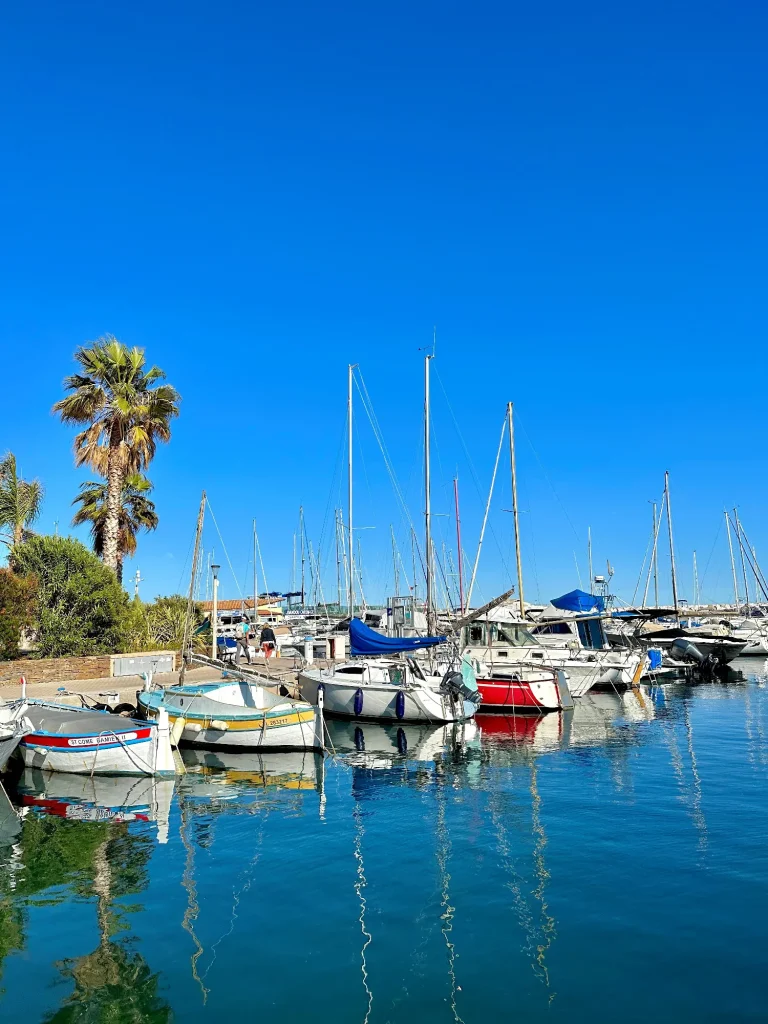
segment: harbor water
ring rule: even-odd
[[[763,969],[768,927],[768,680],[762,663],[742,662],[724,681],[585,696],[573,712],[526,718],[479,716],[476,726],[436,728],[329,722],[334,756],[185,753],[187,773],[173,781],[43,776],[28,769],[9,790],[18,817],[5,814],[0,845],[0,1018],[4,1022],[151,1021],[384,1022],[587,1021],[746,1021],[768,1019]]]

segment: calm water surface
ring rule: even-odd
[[[727,1021],[768,1019],[764,966],[768,935],[768,679],[762,666],[746,663],[724,683],[642,689],[641,694],[584,697],[572,715],[530,719],[479,718],[477,728],[438,730],[330,723],[336,756],[323,763],[313,756],[185,755],[189,772],[174,784],[147,780],[93,780],[26,772],[12,797],[22,816],[0,819],[0,1018],[3,1022],[309,1020],[342,1022],[521,1021]]]

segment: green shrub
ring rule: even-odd
[[[125,649],[128,598],[112,572],[86,547],[74,539],[45,536],[35,536],[15,548],[11,556],[11,568],[17,576],[36,580],[35,624],[37,632],[36,656],[51,657],[121,652]]]
[[[33,612],[36,593],[35,580],[22,578],[15,575],[8,569],[0,569],[0,659],[10,659],[18,657],[22,630],[29,627],[33,621]]]

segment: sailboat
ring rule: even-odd
[[[432,590],[433,581],[430,494],[430,445],[429,366],[432,355],[425,358],[425,509],[427,598],[426,603],[427,631],[430,635],[423,637],[384,637],[354,616],[354,570],[352,458],[353,417],[352,394],[354,365],[348,367],[348,529],[350,567],[349,578],[350,644],[353,661],[328,669],[305,669],[299,673],[299,688],[304,699],[314,704],[322,698],[326,713],[343,717],[424,722],[461,722],[473,717],[480,700],[471,666],[455,657],[450,660],[446,671],[437,675],[430,665],[415,659],[416,652],[446,644],[447,637],[431,635],[435,624]]]

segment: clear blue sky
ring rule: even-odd
[[[422,348],[437,325],[434,511],[450,512],[452,475],[461,480],[465,548],[473,553],[506,400],[516,402],[527,597],[545,599],[578,585],[574,549],[586,583],[586,531],[592,526],[596,567],[611,558],[616,593],[631,598],[665,469],[670,469],[682,596],[690,597],[691,553],[698,549],[703,597],[727,599],[731,587],[720,510],[737,502],[759,555],[768,542],[765,516],[766,157],[767,11],[763,4],[445,3],[51,3],[7,7],[0,45],[3,151],[0,333],[5,379],[0,406],[0,448],[15,450],[25,474],[43,480],[47,494],[41,529],[65,528],[79,479],[71,460],[71,433],[49,415],[77,345],[107,331],[146,350],[183,394],[183,413],[151,470],[161,525],[138,549],[144,596],[185,588],[198,494],[205,485],[238,576],[249,574],[251,519],[257,517],[270,588],[290,586],[292,536],[302,502],[315,545],[343,492],[337,463],[345,419],[346,364],[359,361],[414,517],[420,513]],[[390,590],[389,522],[406,535],[377,447],[361,413],[357,445],[359,526],[370,598]],[[511,568],[508,476],[506,461],[476,595],[487,598],[507,585]],[[444,386],[479,480],[477,488],[440,383]],[[205,545],[225,562],[210,522]],[[222,596],[238,596],[236,583],[224,572]],[[452,539],[451,520],[440,519],[436,534]]]

